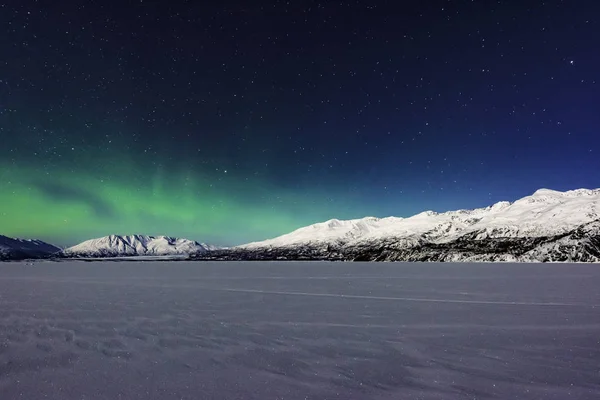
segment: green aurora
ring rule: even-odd
[[[94,160],[94,170],[81,165],[82,160],[72,161],[78,168],[68,168],[64,165],[43,168],[21,167],[26,163],[0,165],[0,233],[11,237],[38,238],[63,246],[75,244],[87,239],[112,234],[141,234],[177,236],[220,245],[233,245],[275,236],[308,224],[327,219],[334,215],[349,216],[348,209],[338,205],[329,207],[322,200],[326,195],[301,193],[274,187],[259,181],[235,176],[227,171],[220,171],[209,176],[182,170],[172,170],[162,165],[154,168],[144,167],[132,162],[126,163],[122,158],[107,158],[101,162]]]

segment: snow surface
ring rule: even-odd
[[[129,235],[125,236],[115,235],[111,235],[105,237],[89,240],[65,250],[64,254],[68,256],[101,257],[130,256],[146,256],[183,255],[201,252],[214,249],[214,247],[187,239],[169,237],[163,236]]]
[[[440,243],[454,240],[461,236],[471,233],[478,239],[506,237],[540,237],[560,234],[568,232],[583,224],[588,223],[600,218],[600,190],[579,189],[563,192],[546,189],[540,189],[533,194],[511,203],[506,201],[500,202],[485,208],[452,211],[441,213],[426,211],[408,218],[389,217],[385,218],[369,217],[344,221],[335,219],[301,228],[288,234],[269,240],[239,246],[239,248],[254,249],[269,247],[279,247],[300,246],[310,244],[341,244],[350,245],[390,238],[412,240],[423,240]]]
[[[0,399],[5,400],[104,400],[111,399],[144,400],[336,399],[341,400],[600,400],[599,362],[600,358],[600,268],[596,265],[543,264],[471,264],[278,262],[98,262],[64,261],[59,263],[40,261],[34,268],[23,262],[0,267]]]

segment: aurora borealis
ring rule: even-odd
[[[104,180],[91,174],[78,175],[60,170],[38,178],[35,170],[19,171],[15,184],[9,180],[0,195],[0,201],[6,209],[2,214],[2,223],[8,233],[17,236],[30,236],[33,230],[36,237],[50,237],[65,242],[74,242],[79,237],[95,237],[105,232],[149,232],[153,234],[164,232],[173,232],[182,237],[206,237],[214,241],[243,240],[247,238],[244,234],[237,234],[234,228],[243,224],[245,231],[260,236],[272,234],[273,230],[284,231],[303,223],[302,219],[293,217],[291,211],[287,213],[273,212],[274,206],[266,201],[262,204],[236,203],[233,196],[219,193],[210,189],[210,185],[196,178],[177,177],[172,180],[162,177],[156,177],[148,184],[133,180]],[[297,207],[299,212],[307,218],[323,218],[304,204]],[[220,237],[223,231],[228,233],[226,237]],[[27,211],[10,212],[15,209]],[[288,199],[295,206],[295,201]]]
[[[138,1],[61,3],[0,0],[0,48],[4,57],[0,62],[0,235],[43,239],[63,246],[110,234],[164,234],[227,246],[276,236],[302,226],[332,218],[406,216],[428,209],[439,211],[486,206],[498,201],[518,199],[544,186],[559,190],[600,187],[599,76],[600,27],[597,2],[564,3],[441,1],[422,2],[318,2],[310,1],[242,2]]]
[[[257,179],[248,181],[229,175],[229,171],[219,171],[205,176],[198,172],[179,170],[158,165],[147,173],[138,161],[127,162],[124,156],[106,158],[99,162],[96,157],[94,168],[56,166],[41,173],[38,169],[3,165],[3,189],[0,193],[0,202],[4,207],[2,214],[2,225],[10,228],[7,233],[17,236],[29,236],[34,229],[36,237],[49,237],[62,242],[74,242],[80,237],[94,237],[107,232],[146,232],[156,235],[171,231],[181,237],[203,237],[215,242],[228,243],[247,240],[249,235],[268,236],[275,231],[284,232],[312,220],[324,219],[323,211],[317,208],[316,191],[309,196],[280,189],[276,195],[272,194],[273,188]],[[237,231],[237,227],[244,227],[242,232]],[[85,160],[76,161],[85,165]]]

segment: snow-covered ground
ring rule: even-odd
[[[59,262],[11,263],[0,267],[0,399],[90,400],[121,399],[133,400],[260,399],[304,400],[309,399],[442,400],[503,399],[536,400],[600,400],[598,365],[600,358],[600,269],[595,265],[541,264],[496,264],[324,263],[98,262],[68,261]]]

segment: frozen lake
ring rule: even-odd
[[[600,399],[600,265],[530,264],[447,264],[331,263],[103,262],[66,262],[0,263],[0,399],[10,399],[362,399]]]

